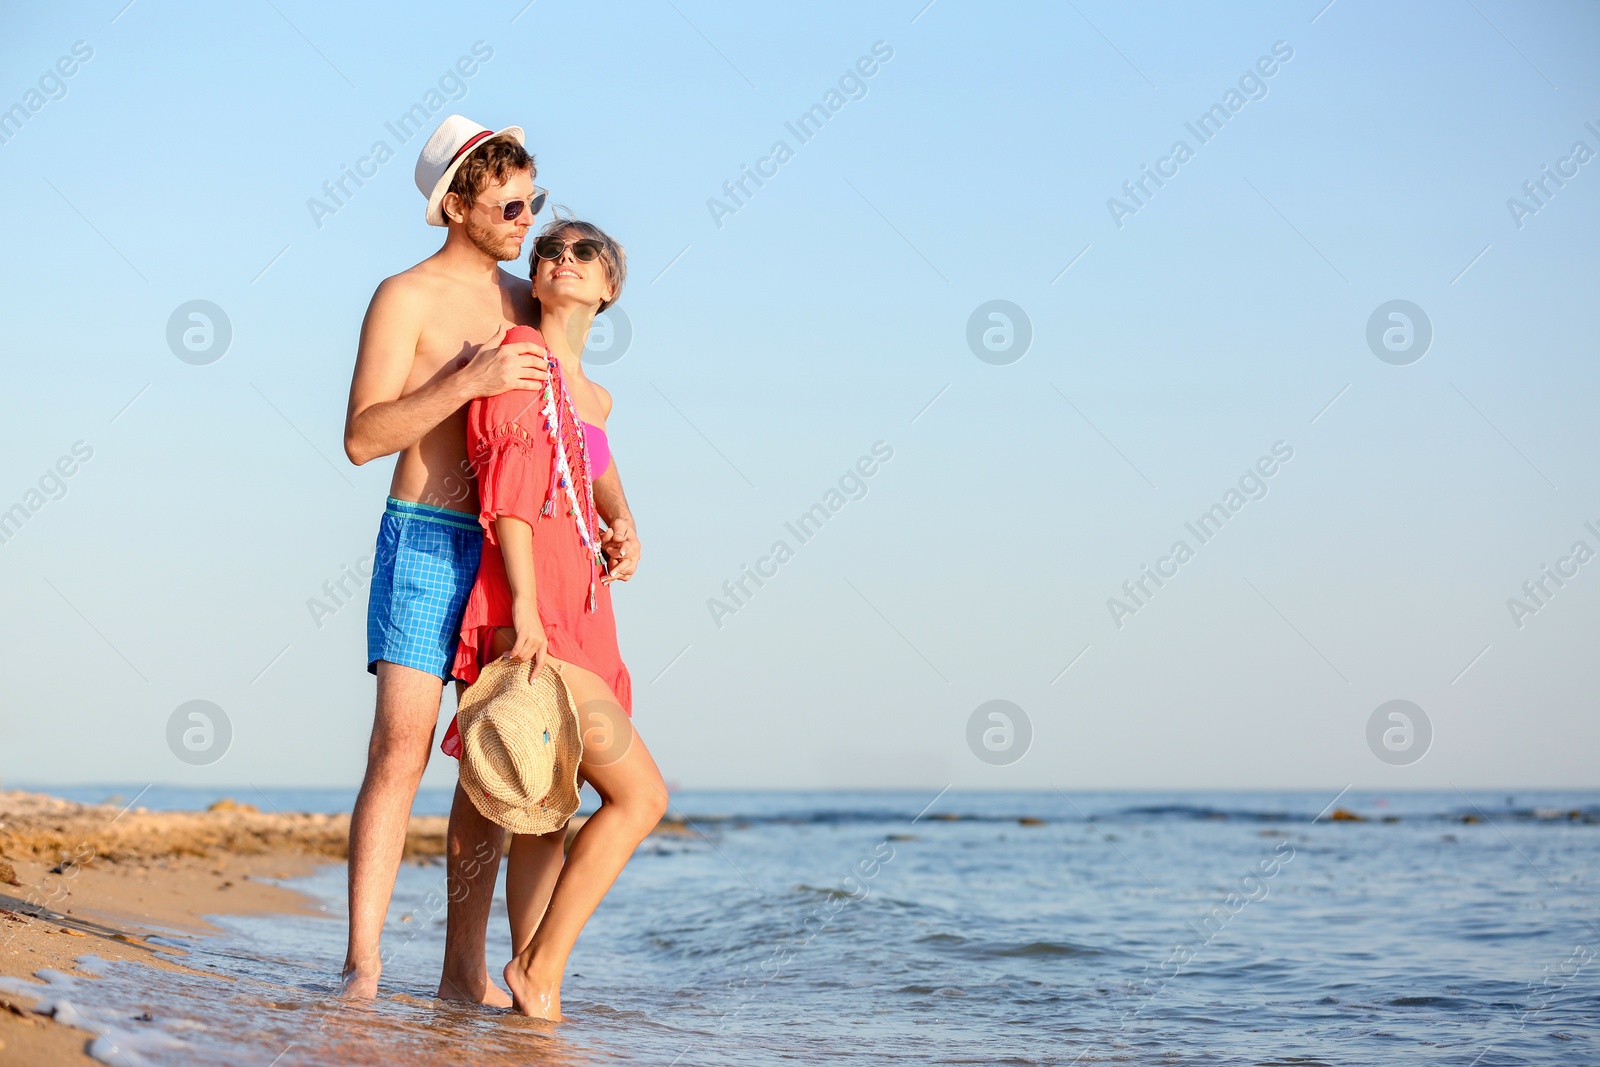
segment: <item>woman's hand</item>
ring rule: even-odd
[[[536,678],[542,673],[547,653],[548,641],[535,600],[514,598],[512,606],[512,621],[516,636],[512,648],[507,654],[513,661],[533,663],[530,678]]]

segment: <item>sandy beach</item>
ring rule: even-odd
[[[76,973],[75,961],[84,956],[141,961],[161,968],[185,968],[182,950],[146,943],[149,935],[165,932],[204,933],[214,929],[205,915],[306,912],[314,907],[308,897],[262,880],[295,877],[322,863],[341,863],[346,858],[348,815],[266,812],[223,798],[205,812],[150,812],[140,808],[80,804],[41,794],[0,791],[0,974],[28,979],[47,968]],[[0,993],[0,1064],[94,1064],[85,1051],[94,1036],[31,1010],[38,1001]],[[443,855],[447,819],[442,816],[413,816],[406,846],[407,862],[429,862]]]

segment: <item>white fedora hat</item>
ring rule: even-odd
[[[442,121],[424,145],[415,168],[415,180],[419,189],[427,199],[426,220],[432,226],[446,226],[441,203],[457,171],[473,148],[495,136],[509,135],[520,145],[524,144],[524,129],[519,126],[510,126],[495,132],[460,115],[452,114]]]

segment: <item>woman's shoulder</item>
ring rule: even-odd
[[[541,438],[545,415],[545,390],[542,384],[540,388],[512,390],[492,396],[474,399],[469,406],[468,419],[468,431],[470,437],[485,438],[498,436],[510,428],[519,428],[526,435]]]

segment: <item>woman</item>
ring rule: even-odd
[[[666,813],[667,791],[658,768],[631,723],[631,682],[618,648],[592,485],[610,463],[604,425],[612,405],[610,395],[585,376],[580,359],[594,317],[617,300],[625,277],[625,252],[600,229],[585,222],[556,219],[534,241],[531,272],[538,327],[550,361],[550,387],[542,393],[515,391],[471,403],[467,445],[477,473],[484,544],[478,576],[465,610],[453,674],[470,684],[484,662],[506,655],[541,672],[547,659],[560,663],[583,729],[584,752],[578,775],[598,792],[603,804],[583,825],[563,858],[564,829],[543,835],[515,835],[509,853],[507,896],[515,955],[503,972],[518,1012],[559,1021],[561,977],[578,934],[637,846]],[[459,758],[459,734],[453,722],[442,747]]]

